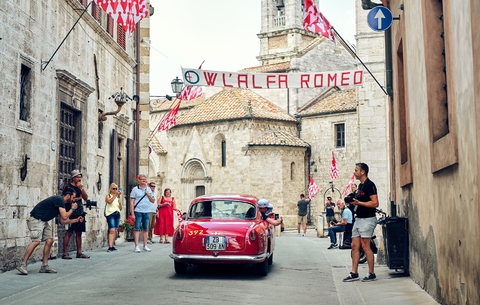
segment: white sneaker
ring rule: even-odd
[[[297,236],[301,236],[300,232],[299,234],[298,232]]]
[[[144,246],[143,249],[143,251],[147,252],[151,252],[151,249],[146,246]]]
[[[303,237],[307,236],[305,235],[307,234],[302,234]]]
[[[134,252],[138,253],[142,252],[141,251],[139,247],[140,246],[136,246]]]

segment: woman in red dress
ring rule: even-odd
[[[170,243],[167,236],[173,236],[174,230],[174,224],[173,211],[176,210],[175,199],[171,195],[171,189],[166,188],[162,197],[158,199],[157,205],[159,218],[158,216],[154,229],[154,235],[160,235],[160,243]]]

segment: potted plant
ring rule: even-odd
[[[133,220],[131,216],[128,217],[128,218],[121,223],[118,229],[119,233],[120,232],[126,231],[128,233],[132,232],[134,227],[135,223]]]

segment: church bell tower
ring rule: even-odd
[[[262,0],[261,27],[261,32],[257,35],[260,40],[260,54],[257,58],[261,65],[272,64],[287,61],[296,56],[298,52],[319,35],[303,30],[304,0]],[[318,6],[318,0],[313,0],[314,4]]]

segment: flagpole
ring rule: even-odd
[[[347,43],[339,33],[332,27],[332,29],[335,33],[344,43],[352,52],[354,55],[364,67],[369,73],[382,90],[385,94],[385,95],[389,95],[388,94],[384,88],[381,85],[376,78],[372,73],[367,67],[364,63],[357,55],[355,51],[351,48],[349,43]]]
[[[173,106],[176,102],[178,98],[176,96],[175,99],[172,103],[168,109],[163,115],[162,117],[157,124],[153,131],[151,131],[151,136],[150,134],[147,142],[147,146],[149,144],[158,131],[158,128],[163,119],[166,115],[171,110]]]
[[[45,66],[40,70],[44,71],[47,67],[55,55],[63,44],[74,28],[80,20],[90,6],[93,1],[87,5],[76,21],[72,27],[66,35],[53,54],[50,58],[45,64]],[[41,64],[45,63],[42,60]]]

